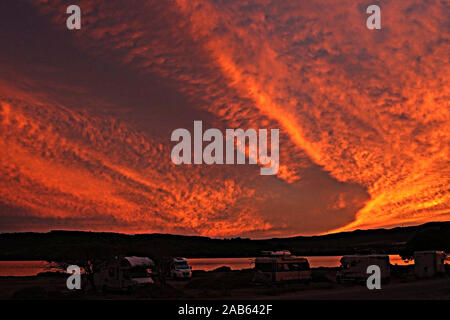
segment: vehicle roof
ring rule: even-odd
[[[146,257],[128,256],[130,257],[124,257],[125,260],[127,260],[131,267],[145,267],[154,266],[154,262],[150,258]]]
[[[346,255],[341,258],[341,260],[344,259],[357,259],[374,258],[381,258],[385,259],[390,257],[387,255],[383,255],[377,254],[379,255]]]
[[[266,256],[264,257],[258,257],[255,259],[255,263],[256,261],[259,262],[308,262],[308,260],[307,259],[303,257],[291,256]]]
[[[264,256],[291,256],[291,252],[288,250],[273,250],[271,251],[261,251],[261,254]]]
[[[187,258],[181,257],[174,257],[173,260],[175,262],[186,262],[188,261]]]
[[[430,250],[426,251],[416,251],[414,252],[415,256],[417,254],[447,254],[443,251],[435,251]]]

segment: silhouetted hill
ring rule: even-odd
[[[153,257],[172,256],[201,257],[249,257],[258,255],[261,250],[287,249],[297,255],[337,255],[374,252],[392,254],[409,254],[415,250],[438,249],[450,252],[450,222],[434,222],[418,226],[385,229],[363,230],[325,235],[321,236],[278,238],[262,240],[254,240],[238,238],[228,239],[213,239],[206,237],[163,234],[148,234],[130,235],[114,233],[107,233],[72,231],[53,231],[46,233],[10,233],[0,234],[0,260],[48,260],[72,257],[74,253],[99,256],[107,256],[123,254],[128,255],[141,255]]]

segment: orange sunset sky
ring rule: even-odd
[[[347,230],[413,225],[431,221],[450,220],[450,174],[449,157],[450,135],[450,38],[449,2],[440,0],[282,0],[132,0],[126,1],[0,0],[0,232],[41,231],[60,229],[144,233],[156,232],[221,237],[242,236],[254,238],[317,234]],[[258,165],[174,165],[171,161],[171,132],[179,127],[193,130],[193,120],[203,120],[203,128],[280,128],[280,170],[276,176],[260,176]],[[82,9],[82,29],[70,32],[66,27],[66,6],[77,3]],[[366,7],[377,3],[381,8],[382,30],[367,30]]]

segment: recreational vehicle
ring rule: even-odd
[[[132,256],[121,258],[117,257],[103,264],[100,268],[100,270],[94,277],[96,287],[103,290],[114,289],[131,289],[138,286],[143,286],[155,283],[151,277],[151,270],[154,266],[154,262],[147,257],[140,257]]]
[[[170,266],[170,276],[175,279],[191,279],[192,275],[191,267],[190,267],[186,258],[178,257],[176,257],[172,259]]]
[[[414,252],[415,268],[415,275],[420,278],[432,277],[436,275],[443,274],[445,273],[445,267],[446,253],[442,251],[418,251]]]
[[[389,280],[390,276],[390,263],[388,255],[350,255],[346,256],[343,256],[340,261],[341,263],[341,267],[337,274],[337,282],[344,282],[348,281],[353,282],[360,282],[365,281],[368,277],[367,268],[371,265],[376,265],[380,267],[381,275],[381,280],[385,281]]]
[[[294,256],[287,250],[281,251],[264,251],[261,253],[265,256],[255,258],[255,274],[253,280],[255,282],[271,282],[294,281],[300,281],[309,282],[311,278],[311,272],[308,260],[305,258]]]

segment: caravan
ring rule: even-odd
[[[415,267],[415,275],[420,278],[432,277],[436,275],[443,274],[445,273],[445,261],[447,256],[445,252],[441,251],[418,251],[414,253]]]
[[[187,259],[182,257],[176,257],[171,260],[170,267],[170,276],[175,279],[187,279],[187,280],[192,278],[192,270],[191,266],[189,266]]]
[[[132,256],[130,257],[125,257],[121,258],[117,257],[103,264],[100,268],[99,272],[94,275],[94,280],[96,287],[103,290],[114,289],[131,289],[135,287],[149,285],[155,283],[151,277],[152,269],[154,266],[154,262],[150,259],[146,257],[140,257]]]
[[[341,263],[341,268],[337,274],[337,282],[360,282],[365,281],[368,277],[367,268],[371,265],[376,265],[380,267],[381,273],[381,280],[386,281],[390,279],[390,263],[388,255],[350,255],[346,256],[343,256],[340,261]]]
[[[305,258],[294,256],[287,250],[280,251],[264,251],[261,253],[265,256],[255,258],[255,274],[253,280],[255,282],[270,282],[293,281],[300,281],[309,282],[311,278],[311,272],[308,260]]]

